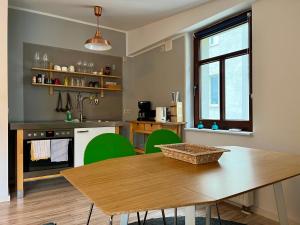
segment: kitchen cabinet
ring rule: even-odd
[[[74,167],[82,166],[83,165],[84,153],[87,146],[90,141],[95,137],[101,134],[106,133],[118,133],[118,128],[114,127],[99,127],[97,128],[75,128],[74,131]]]

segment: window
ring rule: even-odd
[[[246,12],[199,31],[194,34],[194,46],[195,50],[194,61],[194,82],[195,88],[194,107],[194,115],[195,127],[201,120],[206,128],[210,128],[215,121],[221,129],[239,128],[246,131],[252,131],[252,105],[251,94],[252,90],[251,73],[251,64],[252,60],[251,45],[251,12]]]

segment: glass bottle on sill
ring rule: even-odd
[[[198,129],[203,129],[204,127],[203,123],[200,121],[197,126]]]
[[[219,128],[216,122],[214,122],[211,128],[213,130],[218,130]]]

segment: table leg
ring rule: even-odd
[[[17,198],[23,198],[24,194],[23,179],[23,130],[17,130],[17,149],[16,153],[17,163]]]
[[[174,225],[177,225],[177,208],[174,208]]]
[[[129,138],[130,142],[134,145],[134,128],[132,123],[130,123],[130,129]]]
[[[185,225],[195,225],[195,206],[187,206],[189,207],[185,207]]]
[[[129,214],[121,214],[120,223],[120,225],[128,225]]]
[[[205,225],[210,225],[211,223],[211,206],[209,205],[207,206],[206,207],[206,221]]]
[[[109,225],[113,225],[113,216],[110,216],[109,221]]]
[[[287,212],[285,204],[284,194],[281,181],[277,183],[273,184],[274,194],[275,194],[275,198],[278,214],[279,220],[279,224],[282,225],[288,225],[288,219]]]

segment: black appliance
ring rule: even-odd
[[[73,129],[57,129],[53,130],[24,130],[24,156],[23,158],[24,172],[28,172],[48,170],[55,169],[65,168],[74,166],[74,139],[73,141],[74,134]],[[68,152],[68,161],[57,162],[53,162],[49,159],[35,161],[31,161],[31,157],[30,153],[31,147],[31,141],[36,140],[48,140],[51,139],[69,139]]]
[[[139,109],[138,116],[137,120],[140,121],[154,121],[155,119],[155,110],[151,110],[151,102],[149,101],[138,101],[138,107]]]

